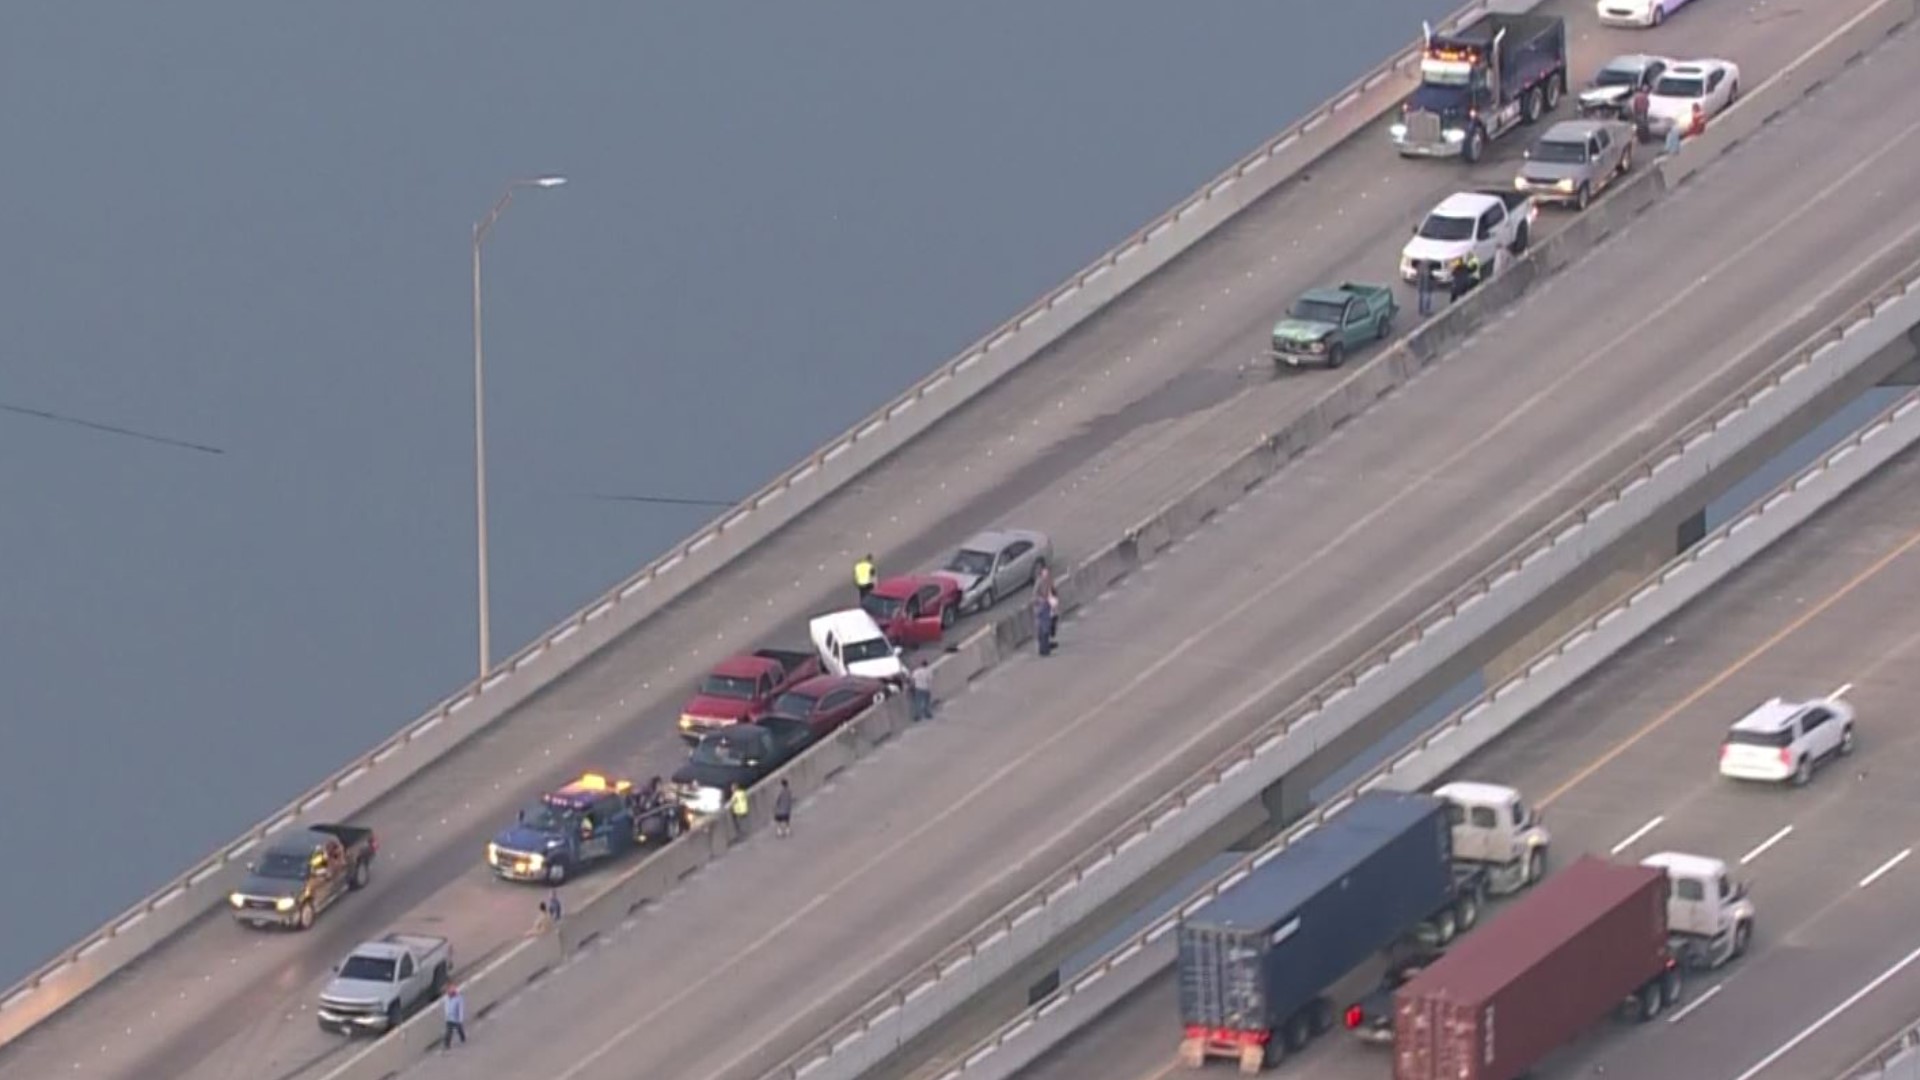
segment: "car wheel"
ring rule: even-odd
[[[355,864],[351,879],[351,888],[357,891],[366,887],[370,880],[370,864],[364,859]]]
[[[447,965],[443,963],[435,966],[430,984],[429,997],[437,998],[442,995],[448,981],[449,973]]]
[[[1541,880],[1544,876],[1546,860],[1546,851],[1537,849],[1529,853],[1526,870],[1525,885],[1531,885]]]
[[[315,912],[311,902],[302,902],[296,911],[296,928],[304,932],[312,927],[315,917]]]
[[[1585,211],[1590,206],[1591,198],[1591,188],[1589,184],[1583,182],[1577,191],[1576,200],[1576,206],[1579,211]]]
[[[989,586],[983,593],[976,610],[983,612],[987,611],[994,607],[997,601],[997,598],[993,589]]]
[[[1337,342],[1330,346],[1327,356],[1327,365],[1329,369],[1338,369],[1345,363],[1345,349],[1343,343]]]
[[[1855,738],[1853,730],[1850,725],[1842,729],[1842,737],[1837,752],[1839,756],[1849,756],[1855,749]]]
[[[568,872],[566,862],[556,860],[548,865],[546,871],[546,879],[549,884],[558,885],[566,880]]]
[[[1745,954],[1750,943],[1751,933],[1751,924],[1747,922],[1740,922],[1735,928],[1730,958],[1737,958]]]
[[[1523,224],[1517,231],[1511,249],[1511,253],[1517,256],[1525,253],[1530,243],[1530,228]]]
[[[1629,142],[1622,156],[1618,171],[1622,175],[1629,173],[1632,167],[1632,144]]]
[[[940,618],[940,625],[943,630],[951,629],[957,620],[957,604],[948,604],[942,611]]]
[[[1663,24],[1666,13],[1664,4],[1655,4],[1652,14],[1652,26],[1657,27]]]
[[[400,1004],[396,1001],[390,1003],[386,1011],[386,1030],[390,1032],[396,1029],[400,1026],[402,1018]]]
[[[1798,762],[1791,778],[1792,784],[1797,787],[1804,786],[1810,781],[1812,771],[1811,758],[1803,756]]]
[[[1379,341],[1384,341],[1388,339],[1391,333],[1392,319],[1391,314],[1381,318],[1377,324],[1375,339]]]
[[[1727,104],[1729,108],[1738,100],[1740,89],[1738,81],[1736,79],[1730,87]]]

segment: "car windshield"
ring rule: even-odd
[[[700,765],[724,767],[736,767],[746,764],[744,748],[732,739],[710,738],[702,741],[696,748],[691,757],[691,761]]]
[[[891,619],[900,611],[903,602],[899,599],[869,594],[861,600],[861,607],[878,620],[883,622]]]
[[[1621,67],[1608,67],[1601,70],[1595,78],[1594,83],[1595,87],[1632,86],[1638,82],[1639,68]]]
[[[1705,95],[1705,82],[1702,77],[1694,76],[1677,77],[1667,76],[1660,79],[1656,84],[1653,93],[1658,96],[1677,98],[1698,98]]]
[[[355,955],[348,958],[339,972],[341,978],[347,979],[382,982],[390,982],[394,979],[397,963],[395,959]]]
[[[281,852],[268,852],[260,862],[255,872],[259,877],[273,879],[299,881],[307,877],[308,859],[307,855]]]
[[[1431,213],[1422,223],[1418,235],[1423,238],[1444,241],[1457,241],[1473,239],[1476,219],[1464,217],[1454,217]]]
[[[1292,318],[1304,321],[1337,324],[1343,319],[1345,304],[1310,298],[1301,298],[1289,310],[1288,315]]]
[[[1550,140],[1543,140],[1535,145],[1531,152],[1531,159],[1537,162],[1559,164],[1583,164],[1586,160],[1585,143]]]
[[[527,828],[542,832],[557,832],[566,830],[568,813],[564,810],[544,802],[537,802],[523,810],[521,821]]]
[[[847,663],[853,663],[882,658],[892,655],[892,647],[885,638],[875,638],[864,641],[851,643],[844,650],[844,658]]]
[[[1727,742],[1731,745],[1745,745],[1775,748],[1783,748],[1789,746],[1792,740],[1791,734],[1788,730],[1758,731],[1735,729],[1730,732]]]
[[[973,576],[983,576],[991,570],[993,562],[992,554],[963,548],[953,556],[946,568],[952,571]]]
[[[734,700],[750,700],[754,697],[755,681],[749,678],[716,674],[710,674],[701,685],[700,692],[704,695]]]
[[[780,715],[804,718],[811,714],[818,700],[816,696],[793,692],[789,692],[781,695],[773,704],[772,711]]]

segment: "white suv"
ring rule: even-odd
[[[1851,685],[1842,687],[1824,698],[1805,702],[1789,702],[1777,697],[1760,705],[1733,725],[1720,749],[1719,773],[1729,778],[1775,782],[1790,781],[1797,786],[1808,782],[1816,765],[1834,757],[1850,754],[1854,747],[1854,709],[1842,698]]]

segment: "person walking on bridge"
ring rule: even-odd
[[[774,805],[774,819],[776,836],[784,838],[791,835],[791,819],[793,807],[793,797],[788,781],[783,777],[776,795]]]
[[[750,811],[749,794],[744,786],[736,784],[733,787],[728,806],[732,827],[732,837],[734,842],[739,842],[744,836]]]
[[[868,553],[855,563],[853,571],[854,581],[861,601],[863,602],[871,592],[877,580],[877,567],[872,554]]]
[[[445,1023],[445,1030],[443,1036],[443,1050],[450,1050],[456,1034],[463,1046],[467,1039],[464,1029],[465,1008],[464,997],[457,985],[449,984],[446,988],[443,999],[443,1015]]]

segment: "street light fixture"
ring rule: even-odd
[[[484,378],[482,335],[482,299],[481,250],[483,242],[511,201],[515,191],[524,188],[556,188],[568,182],[564,176],[549,175],[512,181],[491,209],[472,229],[472,288],[475,456],[478,592],[479,677],[482,682],[490,675],[491,664],[487,492],[485,469]]]

